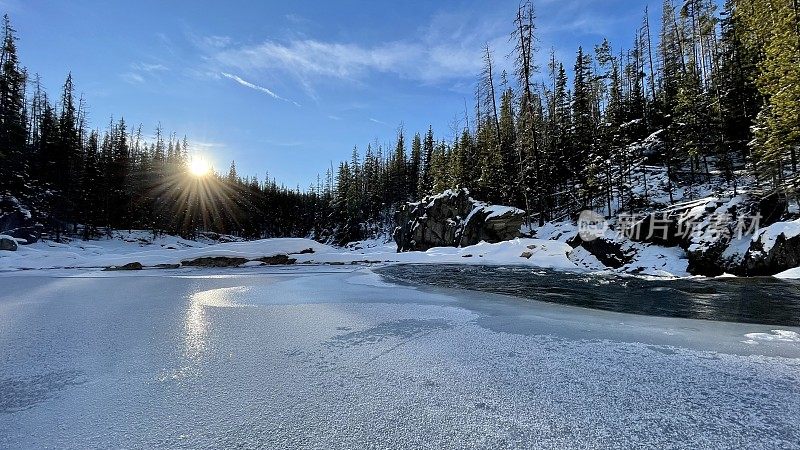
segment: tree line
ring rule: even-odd
[[[719,179],[735,192],[744,178],[762,188],[794,191],[800,140],[800,13],[797,0],[727,0],[720,11],[714,0],[663,0],[660,31],[654,32],[647,8],[638,27],[632,31],[632,46],[618,49],[605,39],[592,49],[578,48],[573,63],[558,61],[552,51],[539,67],[535,11],[529,0],[521,3],[513,22],[513,72],[498,72],[494,54],[488,44],[483,50],[483,69],[476,87],[474,112],[454,138],[436,141],[431,130],[413,138],[410,155],[406,156],[404,131],[399,131],[394,151],[384,160],[369,147],[363,161],[355,151],[351,162],[339,165],[333,196],[350,227],[374,221],[381,207],[458,187],[468,187],[475,198],[524,208],[537,223],[568,218],[587,208],[607,213],[653,206],[648,193],[660,179],[651,179],[654,165],[667,174],[664,187],[673,203],[678,179],[690,197],[696,185]]]
[[[188,173],[190,143],[186,137],[179,139],[175,133],[166,134],[159,124],[149,139],[143,134],[142,126],[131,127],[123,119],[111,120],[103,130],[88,128],[85,100],[76,97],[72,75],[68,75],[59,96],[53,101],[44,90],[39,75],[31,76],[21,64],[17,53],[16,34],[7,15],[3,19],[2,52],[0,56],[0,194],[13,196],[33,212],[47,234],[57,240],[66,234],[86,238],[96,237],[114,230],[148,229],[155,234],[168,233],[194,238],[200,230],[254,237],[307,234],[314,219],[314,195],[287,188],[267,178],[260,182],[254,177],[239,178],[233,165],[229,174],[194,177]]]
[[[154,139],[144,139],[140,127],[132,129],[123,120],[111,121],[105,130],[88,130],[83,99],[76,100],[70,75],[57,102],[50,101],[36,76],[30,78],[17,59],[14,30],[5,18],[0,81],[0,190],[19,196],[48,218],[50,232],[96,233],[101,229],[143,228],[189,236],[209,230],[248,237],[307,236],[326,241],[346,242],[387,231],[393,224],[393,211],[399,204],[452,188],[467,187],[476,199],[524,208],[535,222],[565,219],[588,207],[610,215],[616,210],[648,207],[653,165],[664,171],[671,201],[677,179],[690,188],[716,177],[735,190],[746,176],[767,189],[793,190],[800,142],[800,14],[797,0],[727,0],[720,11],[714,0],[663,0],[659,32],[653,32],[649,11],[643,11],[641,24],[631,31],[631,46],[622,49],[605,39],[592,48],[577,48],[574,61],[558,61],[553,51],[546,57],[539,56],[535,10],[528,0],[519,5],[511,29],[513,71],[500,71],[492,47],[482,48],[483,69],[475,89],[474,110],[448,137],[436,137],[432,128],[412,135],[400,126],[393,145],[371,144],[329,170],[307,189],[289,189],[268,178],[240,177],[233,162],[228,173],[194,178],[186,175],[190,142],[156,128]]]

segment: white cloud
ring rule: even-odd
[[[128,72],[120,75],[120,76],[123,80],[124,81],[131,84],[139,84],[144,83],[144,79],[140,74],[133,72]]]
[[[122,74],[119,76],[126,82],[132,84],[142,84],[149,80],[158,79],[159,77],[158,73],[170,71],[168,67],[159,63],[136,62],[129,65],[130,71]]]
[[[389,125],[385,122],[374,118],[369,118],[369,121],[379,124],[384,125]]]
[[[163,64],[157,63],[146,63],[142,62],[140,63],[135,63],[131,64],[131,68],[136,71],[147,72],[167,71],[170,69]]]
[[[296,102],[282,97],[277,94],[271,90],[265,87],[254,84],[245,80],[240,77],[226,72],[222,72],[221,75],[234,81],[241,85],[249,88],[266,94],[278,100],[279,100],[294,104],[295,106],[300,107],[301,105]]]
[[[493,51],[496,75],[513,72],[513,60],[506,57],[512,54],[514,43],[510,39],[517,2],[501,2],[492,10],[479,13],[470,10],[440,12],[432,16],[404,39],[370,42],[341,41],[302,37],[283,39],[270,38],[256,42],[244,43],[221,37],[199,38],[193,41],[205,52],[204,60],[214,71],[235,72],[255,76],[290,77],[312,99],[317,100],[316,88],[319,84],[334,81],[364,82],[373,74],[388,74],[425,84],[441,84],[466,93],[471,91],[483,65],[483,46],[488,43]],[[540,0],[537,20],[540,51],[536,59],[544,68],[550,49],[554,46],[558,56],[564,56],[567,67],[574,58],[571,54],[578,44],[562,40],[565,35],[590,35],[615,28],[623,18],[599,13],[603,6],[598,2],[587,6],[587,0]],[[299,21],[300,17],[287,16],[289,22]],[[607,0],[613,3],[625,2],[629,0]]]
[[[487,42],[503,56],[511,51],[508,40],[509,26],[499,26],[500,21],[456,13],[436,15],[413,35],[418,38],[372,43],[338,42],[304,38],[296,38],[283,41],[270,39],[256,43],[243,45],[228,45],[223,48],[204,46],[209,60],[224,68],[234,68],[251,74],[266,71],[280,71],[295,77],[306,91],[313,95],[313,85],[321,79],[333,79],[357,81],[372,73],[394,74],[402,78],[430,84],[455,80],[475,78],[481,70],[483,45]],[[497,64],[503,64],[500,57]]]

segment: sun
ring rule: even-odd
[[[195,157],[190,160],[189,165],[189,172],[193,175],[197,177],[201,177],[206,175],[210,173],[211,169],[211,165],[204,159],[200,157]]]

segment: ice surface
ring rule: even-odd
[[[346,267],[308,267],[250,268],[176,276],[167,271],[150,271],[148,276],[127,274],[103,278],[0,274],[0,448],[584,448],[601,447],[632,448],[797,448],[800,435],[800,329],[786,328],[777,333],[765,326],[634,316],[541,303],[487,294],[402,286],[379,281],[369,270]],[[758,346],[741,342],[757,338]]]

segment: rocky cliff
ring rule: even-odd
[[[651,272],[652,258],[679,258],[688,262],[688,272],[695,275],[716,276],[726,273],[742,276],[767,276],[800,266],[800,219],[792,221],[786,198],[777,194],[764,195],[743,194],[731,198],[709,197],[677,204],[647,214],[633,215],[623,214],[608,221],[607,228],[599,235],[587,237],[575,231],[549,237],[569,243],[573,249],[579,248],[591,255],[603,266],[615,270],[634,273]],[[423,251],[435,247],[463,247],[483,241],[493,243],[520,237],[525,215],[524,211],[514,208],[486,204],[471,198],[467,190],[453,190],[402,206],[395,217],[399,225],[393,234],[399,251]]]
[[[398,251],[423,251],[435,247],[462,247],[476,244],[482,241],[493,243],[513,239],[521,235],[520,230],[525,219],[525,212],[516,208],[503,206],[491,205],[472,199],[466,189],[448,190],[441,194],[427,197],[419,202],[405,204],[397,211],[395,219],[398,225],[394,232],[394,238],[398,246]]]

